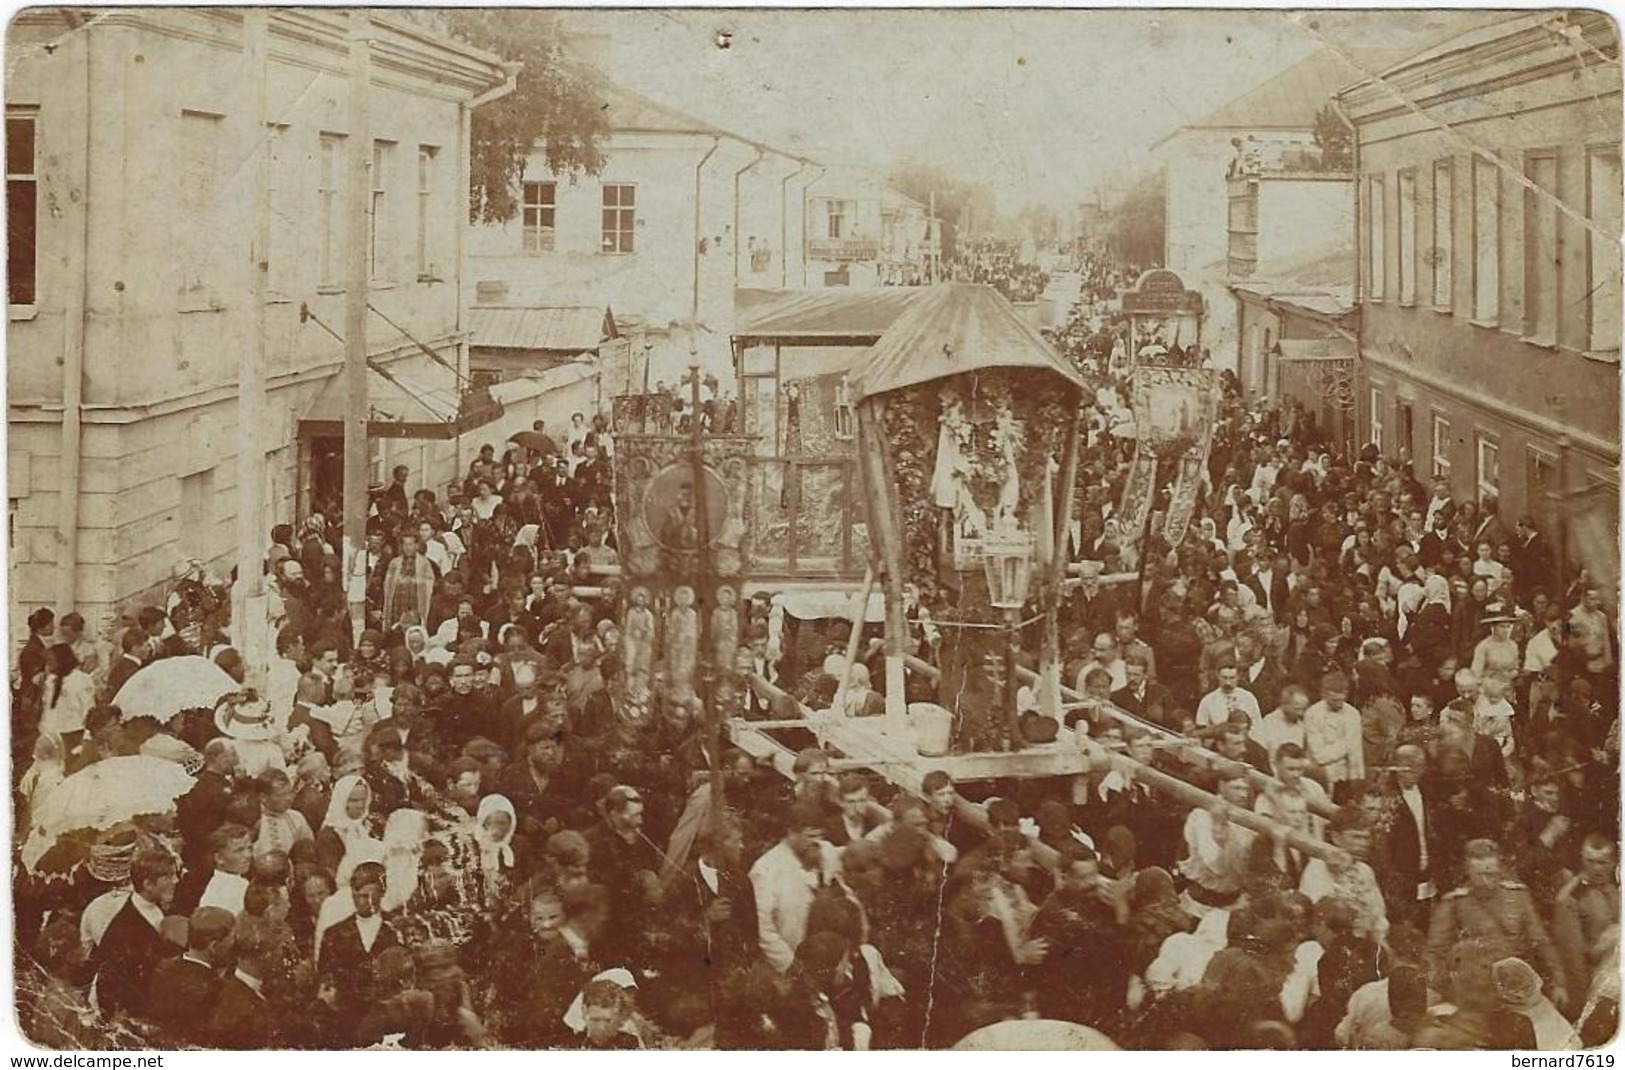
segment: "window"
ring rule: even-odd
[[[1396,436],[1395,449],[1403,452],[1409,457],[1414,457],[1414,417],[1413,408],[1410,403],[1402,401],[1396,404]]]
[[[8,110],[6,117],[5,148],[7,188],[8,258],[8,302],[12,305],[33,305],[37,296],[37,190],[36,159],[37,113],[30,111]]]
[[[1555,151],[1529,154],[1525,159],[1524,214],[1524,335],[1534,341],[1549,344],[1556,344],[1559,291],[1557,160]]]
[[[1620,349],[1621,285],[1621,256],[1619,244],[1621,232],[1621,157],[1618,145],[1592,150],[1587,153],[1587,216],[1591,222],[1587,232],[1588,256],[1588,349],[1594,353],[1611,353],[1616,360]]]
[[[176,206],[178,219],[184,220],[183,233],[181,292],[212,306],[213,301],[204,296],[214,289],[225,273],[223,236],[233,229],[222,225],[220,188],[223,117],[216,114],[184,110],[181,114],[179,158],[179,194]]]
[[[1404,171],[1398,177],[1399,269],[1399,299],[1403,305],[1415,305],[1417,295],[1416,246],[1416,176],[1414,171]]]
[[[1386,272],[1385,239],[1385,179],[1379,175],[1368,176],[1367,213],[1368,251],[1367,294],[1370,300],[1379,301],[1384,297]]]
[[[1379,452],[1383,451],[1385,446],[1383,436],[1382,409],[1383,401],[1381,392],[1377,388],[1372,388],[1369,393],[1370,443],[1378,447]]]
[[[342,210],[338,195],[343,163],[343,139],[342,135],[324,134],[320,136],[319,153],[318,204],[318,253],[319,283],[320,287],[333,288],[339,286]]]
[[[1487,158],[1475,156],[1472,163],[1473,185],[1473,306],[1472,317],[1475,322],[1491,325],[1497,323],[1499,312],[1500,260],[1499,174],[1494,162]]]
[[[523,232],[523,251],[528,254],[552,252],[555,248],[556,203],[557,186],[555,182],[523,182],[522,228]],[[607,247],[609,228],[609,210],[608,188],[605,190],[605,230]]]
[[[391,183],[394,142],[376,140],[373,145],[370,176],[371,189],[368,222],[368,249],[370,277],[377,281],[387,281],[392,278],[393,231],[388,190]]]
[[[1453,305],[1454,178],[1453,161],[1447,159],[1434,162],[1433,169],[1433,204],[1431,245],[1427,258],[1431,268],[1432,306],[1439,309],[1450,309]]]
[[[635,186],[628,184],[604,185],[602,193],[602,252],[629,254],[634,253],[635,199]]]
[[[850,440],[855,436],[855,421],[847,382],[844,378],[836,384],[833,411],[833,432],[835,439]]]
[[[1490,435],[1480,434],[1476,438],[1476,460],[1475,475],[1478,500],[1500,497],[1499,441]]]
[[[433,257],[432,229],[435,216],[433,198],[436,188],[436,167],[439,148],[425,145],[418,148],[417,224],[416,231],[417,240],[416,257],[417,273],[420,280],[434,279],[438,273]]]
[[[825,202],[826,208],[826,236],[830,239],[841,239],[848,236],[848,225],[850,218],[850,207],[847,201],[835,200],[829,200]]]
[[[1432,419],[1432,476],[1449,478],[1451,470],[1451,431],[1449,421],[1444,417],[1435,413]]]
[[[1558,459],[1556,454],[1530,447],[1527,452],[1527,462],[1526,510],[1534,513],[1549,504],[1547,496],[1559,490],[1558,479]]]

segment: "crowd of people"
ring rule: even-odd
[[[1038,265],[1021,260],[1012,243],[984,242],[961,249],[945,266],[948,277],[954,281],[990,285],[1013,303],[1035,302],[1049,285],[1050,277]]]
[[[171,812],[99,829],[71,866],[16,871],[23,1023],[28,1036],[53,1047],[704,1047],[758,1049],[942,1048],[991,1023],[1038,1018],[1088,1025],[1122,1048],[1570,1048],[1612,1036],[1619,998],[1617,645],[1607,591],[1560,573],[1537,522],[1417,481],[1406,459],[1340,452],[1297,408],[1248,409],[1231,379],[1190,533],[1176,547],[1123,529],[1114,513],[1134,446],[1093,413],[1069,549],[1084,573],[1060,609],[1073,729],[1112,758],[1082,776],[960,786],[936,770],[915,795],[800,738],[791,776],[719,741],[715,715],[794,718],[798,703],[860,717],[883,712],[885,672],[843,669],[847,636],[832,628],[790,627],[765,594],[728,609],[739,622],[703,701],[670,658],[650,661],[651,595],[618,582],[608,420],[577,420],[554,452],[486,449],[444,493],[411,489],[405,469],[375,496],[363,553],[340,560],[341,533],[321,513],[272,531],[265,562],[275,654],[262,685],[166,720],[112,701],[153,660],[200,654],[242,680],[225,593],[188,562],[166,603],[140,612],[101,659],[81,620],[37,610],[16,667],[13,716],[20,829],[67,777],[113,756],[167,757],[196,775]],[[1110,356],[1112,325],[1083,315],[1060,341],[1079,360]],[[910,590],[911,645],[928,663],[939,659],[929,586]],[[980,265],[1011,286],[1037,281],[1015,264]],[[943,700],[912,670],[908,699]],[[1089,372],[1129,396],[1107,361]],[[1167,776],[1205,793],[1197,806]]]

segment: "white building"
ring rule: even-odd
[[[1228,178],[1243,148],[1266,171],[1306,171],[1320,168],[1320,155],[1313,138],[1315,118],[1338,90],[1404,57],[1405,53],[1384,49],[1326,49],[1312,54],[1200,120],[1183,127],[1154,145],[1151,151],[1166,173],[1166,254],[1164,266],[1179,273],[1188,286],[1204,294],[1208,311],[1202,327],[1202,345],[1210,350],[1218,367],[1228,366],[1237,348],[1236,302],[1226,287],[1230,254]],[[1324,238],[1302,227],[1300,239],[1310,246]],[[1291,238],[1292,220],[1283,218],[1283,241]]]
[[[600,79],[596,86],[612,131],[600,146],[606,161],[599,175],[562,176],[549,171],[541,145],[532,153],[522,178],[522,211],[509,223],[473,227],[465,268],[483,303],[513,310],[587,307],[612,309],[630,352],[629,364],[638,386],[674,382],[684,374],[693,351],[707,371],[725,380],[733,375],[729,336],[735,324],[735,292],[868,285],[905,278],[926,256],[924,209],[869,173],[827,166],[739,135]]]
[[[238,367],[246,354],[263,356],[267,387],[255,452],[264,454],[260,531],[333,500],[343,484],[339,431],[348,213],[344,179],[359,151],[372,164],[368,352],[375,368],[372,458],[376,478],[397,462],[413,468],[413,485],[442,486],[460,466],[459,446],[501,410],[467,403],[458,383],[467,366],[464,302],[459,291],[471,108],[512,84],[495,56],[437,36],[404,16],[380,13],[370,21],[369,144],[351,137],[350,17],[344,11],[145,8],[106,11],[72,25],[62,9],[38,8],[16,16],[7,39],[9,509],[14,623],[36,604],[77,608],[94,627],[159,597],[178,561],[196,557],[222,574],[235,563],[239,441]]]

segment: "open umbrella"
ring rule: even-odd
[[[209,659],[199,656],[182,656],[159,660],[137,671],[120,689],[113,701],[127,717],[149,716],[161,722],[166,721],[182,711],[192,709],[212,709],[222,696],[241,689],[241,685]]]
[[[103,759],[60,782],[30,819],[28,837],[21,852],[24,865],[31,873],[60,837],[87,829],[103,830],[141,816],[167,813],[196,781],[178,763],[162,758],[137,755]]]
[[[539,431],[522,431],[510,436],[509,440],[522,448],[541,454],[557,454],[561,452],[556,442],[551,436]]]
[[[1066,1021],[1043,1019],[1019,1019],[1000,1022],[975,1030],[954,1044],[952,1050],[969,1051],[1117,1051],[1121,1049],[1105,1035],[1090,1027]]]

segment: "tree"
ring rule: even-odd
[[[1159,172],[1153,176],[1131,183],[1119,204],[1111,213],[1109,241],[1115,257],[1122,262],[1143,265],[1163,264],[1166,235],[1165,208],[1165,173]]]
[[[1321,168],[1330,171],[1353,171],[1353,133],[1329,101],[1316,114],[1312,131],[1313,141],[1321,149]]]
[[[954,258],[958,234],[968,213],[974,215],[978,229],[985,230],[995,222],[995,201],[991,188],[985,184],[973,185],[955,177],[943,168],[916,160],[908,160],[896,167],[888,179],[898,191],[922,204],[929,205],[934,193],[936,214],[941,223],[942,257],[945,262]]]
[[[556,175],[598,174],[605,160],[599,144],[611,132],[596,90],[598,72],[566,55],[565,38],[553,16],[531,9],[469,9],[449,11],[446,22],[451,33],[468,43],[522,65],[514,93],[474,110],[471,131],[470,221],[501,224],[514,218],[521,208],[520,184],[528,156],[540,146],[549,169]]]

